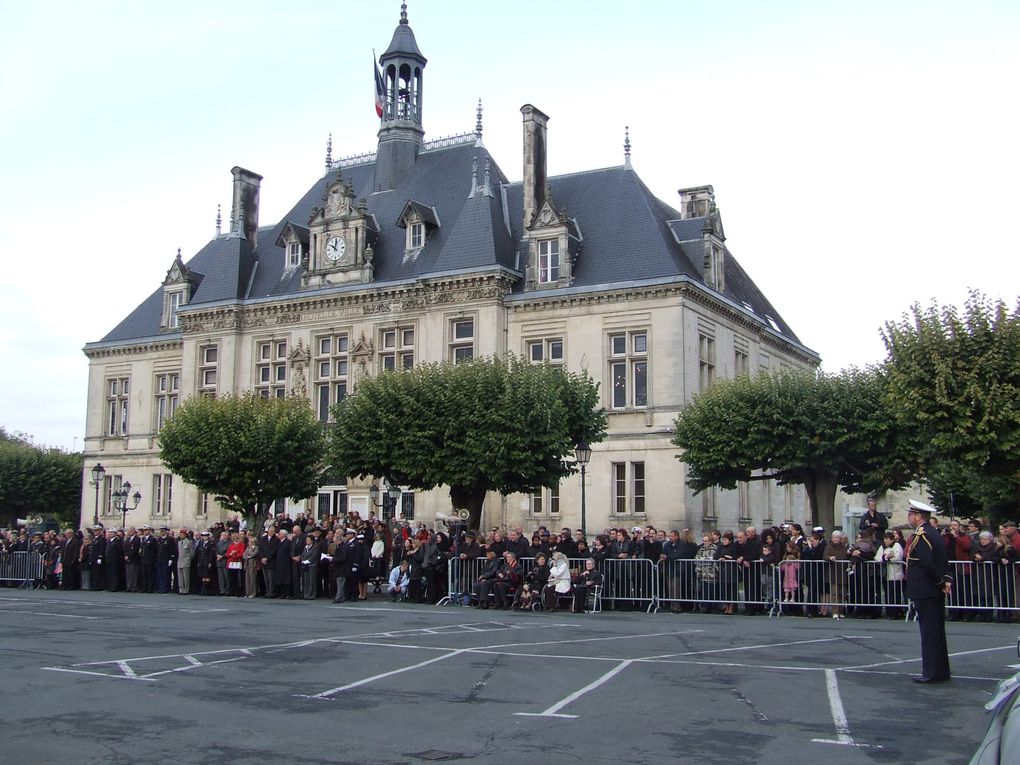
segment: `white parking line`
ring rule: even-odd
[[[64,614],[32,611],[17,609],[9,609],[5,608],[0,611],[2,614],[13,613],[44,616],[63,618],[94,620],[102,619],[104,617]]]
[[[336,694],[382,679],[426,666],[455,656],[464,652],[461,648],[434,658],[406,667],[394,670],[367,678],[317,694],[311,695],[296,694],[296,696],[307,698],[320,699],[328,699]]]
[[[828,699],[831,713],[837,734],[836,739],[812,739],[812,742],[853,746],[860,748],[882,748],[881,746],[856,743],[851,735],[844,707],[839,692],[835,669],[825,669]]]
[[[592,682],[561,700],[540,713],[531,713],[519,712],[514,714],[518,716],[552,717],[565,718],[576,718],[578,715],[559,714],[559,710],[563,708],[592,690],[602,685],[631,664],[634,660],[624,660],[611,670]]]

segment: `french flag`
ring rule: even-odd
[[[375,55],[373,51],[373,64],[375,83],[375,109],[378,117],[382,118],[384,109],[383,106],[385,90],[383,78],[382,74],[375,60]]]

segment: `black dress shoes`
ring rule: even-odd
[[[913,677],[912,680],[915,683],[923,684],[948,682],[948,678],[928,678],[923,676],[921,677]]]

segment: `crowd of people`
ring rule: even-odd
[[[258,533],[237,517],[201,531],[144,525],[122,529],[94,528],[29,534],[25,529],[0,536],[0,552],[33,551],[43,556],[43,584],[51,588],[297,599],[329,598],[336,603],[363,600],[376,593],[397,601],[436,603],[447,597],[482,608],[584,610],[596,588],[605,588],[613,608],[644,608],[653,603],[673,611],[761,614],[778,602],[786,613],[843,618],[852,606],[852,616],[902,618],[906,606],[903,563],[908,545],[901,529],[891,528],[871,502],[852,541],[844,531],[815,528],[808,533],[796,522],[771,528],[705,532],[699,545],[690,529],[666,531],[649,526],[605,530],[590,541],[580,530],[539,528],[529,537],[519,528],[479,534],[454,521],[439,531],[406,522],[388,523],[352,512],[342,517],[277,516]],[[997,535],[971,520],[966,528],[954,519],[942,531],[948,558],[957,567],[957,589],[974,608],[955,609],[951,618],[1012,620],[1016,615],[1016,564],[1020,555],[1020,537],[1013,523],[1002,524]],[[650,562],[643,566],[616,563],[636,559]],[[992,577],[997,565],[1006,573]]]

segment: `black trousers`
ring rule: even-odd
[[[922,667],[921,676],[929,679],[940,680],[950,680],[950,669],[945,628],[945,606],[943,597],[915,599],[914,603],[918,618],[921,640]]]

